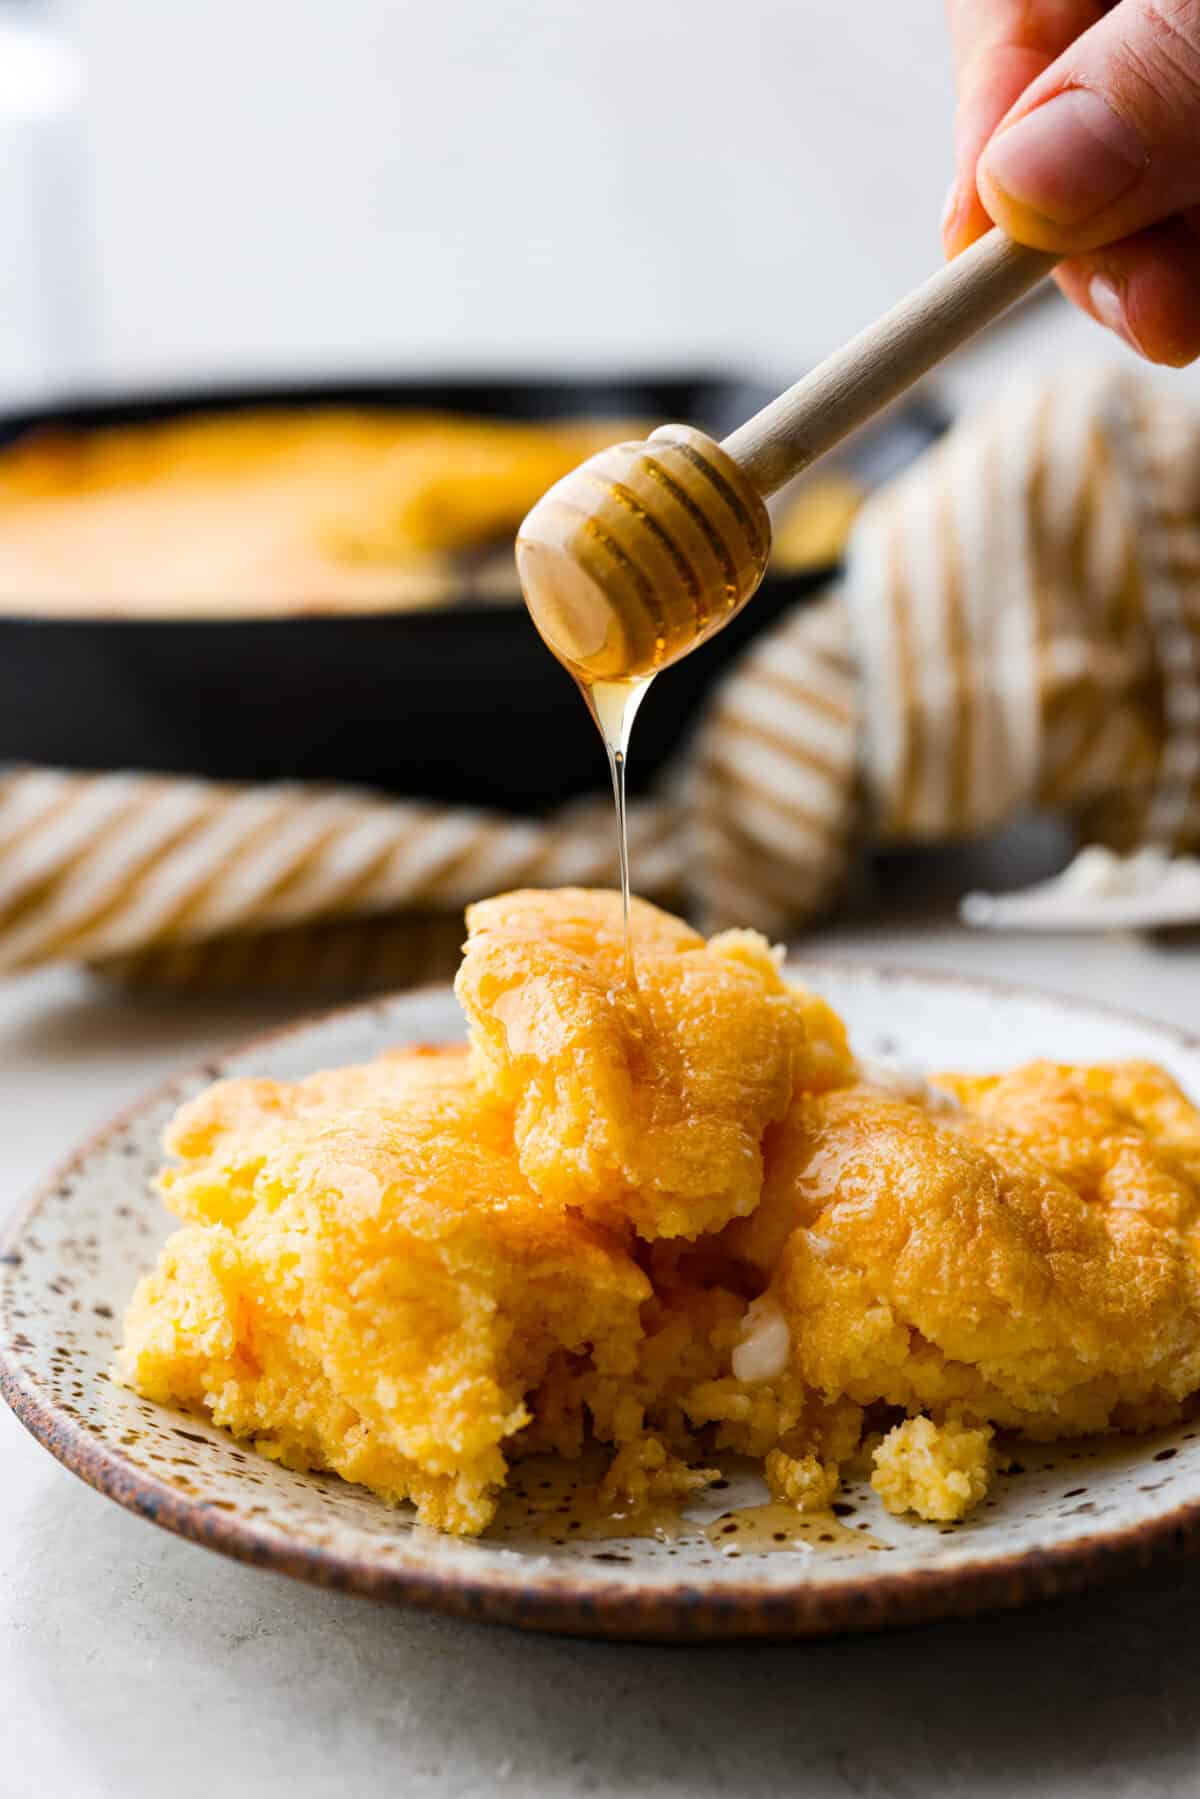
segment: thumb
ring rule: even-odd
[[[998,128],[980,159],[977,178],[980,195],[991,217],[1014,238],[1037,247],[1069,253],[1105,245],[1200,202],[1200,0],[1122,0],[1036,79]]]

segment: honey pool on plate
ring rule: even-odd
[[[727,1558],[742,1554],[816,1553],[836,1549],[857,1551],[886,1548],[855,1515],[859,1506],[841,1498],[828,1510],[800,1514],[791,1506],[761,1497],[767,1491],[752,1464],[732,1460],[718,1481],[690,1499],[652,1502],[639,1507],[606,1501],[601,1493],[606,1457],[590,1451],[577,1463],[552,1456],[535,1456],[514,1465],[496,1517],[486,1534],[490,1541],[552,1544],[561,1547],[585,1542],[615,1545],[649,1538],[669,1547],[706,1542]]]
[[[1064,1512],[1083,1527],[1103,1509],[1109,1480],[1134,1475],[1142,1496],[1153,1497],[1185,1446],[1200,1441],[1200,1429],[1188,1425],[1181,1434],[1135,1438],[1118,1434],[1035,1445],[1010,1435],[1002,1438],[997,1482],[978,1513],[932,1531],[926,1522],[887,1515],[863,1468],[844,1480],[838,1497],[828,1509],[804,1513],[770,1498],[756,1466],[742,1457],[723,1458],[721,1478],[689,1499],[631,1509],[605,1502],[600,1493],[606,1460],[593,1447],[577,1463],[542,1455],[516,1463],[495,1520],[480,1541],[568,1555],[586,1543],[592,1561],[629,1565],[652,1545],[670,1559],[718,1555],[724,1565],[743,1559],[813,1557],[824,1560],[904,1552],[936,1535],[945,1550],[954,1543],[969,1551],[987,1532],[996,1515],[1007,1518],[1035,1517],[1047,1477],[1059,1479]]]

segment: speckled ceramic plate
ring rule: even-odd
[[[335,1477],[301,1476],[270,1463],[194,1417],[149,1404],[112,1383],[108,1371],[127,1297],[170,1225],[148,1188],[163,1124],[179,1102],[217,1076],[254,1074],[284,1078],[369,1057],[390,1043],[456,1037],[461,1025],[449,990],[432,989],[343,1011],[254,1044],[178,1079],[117,1121],[74,1155],[9,1230],[0,1265],[0,1386],[19,1418],[66,1466],[106,1494],[170,1530],[231,1555],[326,1585],[512,1624],[590,1634],[683,1640],[804,1635],[913,1622],[1072,1590],[1200,1540],[1200,1423],[1145,1438],[1026,1447],[975,1518],[952,1530],[886,1517],[863,1482],[849,1485],[836,1529],[783,1545],[712,1526],[722,1512],[766,1497],[745,1475],[690,1509],[674,1537],[551,1541],[531,1530],[468,1543],[439,1536]],[[1021,989],[855,965],[804,965],[799,971],[847,1016],[860,1052],[965,1069],[1003,1066],[1039,1055],[1082,1061],[1133,1056],[1161,1060],[1193,1093],[1200,1093],[1200,1041],[1137,1019]]]

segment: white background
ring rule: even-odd
[[[114,376],[309,364],[474,363],[757,355],[788,368],[878,309],[937,256],[937,219],[948,170],[948,71],[937,0],[741,0],[604,0],[421,0],[74,0],[68,8],[87,67],[96,354]]]
[[[51,219],[50,283],[79,302],[47,358],[53,370],[91,385],[142,385],[196,378],[419,369],[725,362],[786,380],[929,272],[939,258],[938,219],[950,169],[950,73],[938,0],[675,0],[421,0],[60,0],[61,31],[79,57],[83,87],[76,128],[80,233]],[[1027,331],[1025,363],[1112,352],[1095,329],[1050,306]],[[0,391],[42,371],[12,328],[0,340]],[[996,379],[988,352],[951,379],[972,394]],[[23,178],[12,155],[0,162],[0,192]],[[45,316],[67,316],[62,291]]]

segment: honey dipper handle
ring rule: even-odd
[[[932,367],[1037,285],[1054,267],[1057,257],[1019,244],[993,229],[726,438],[722,446],[765,498],[902,393]]]

